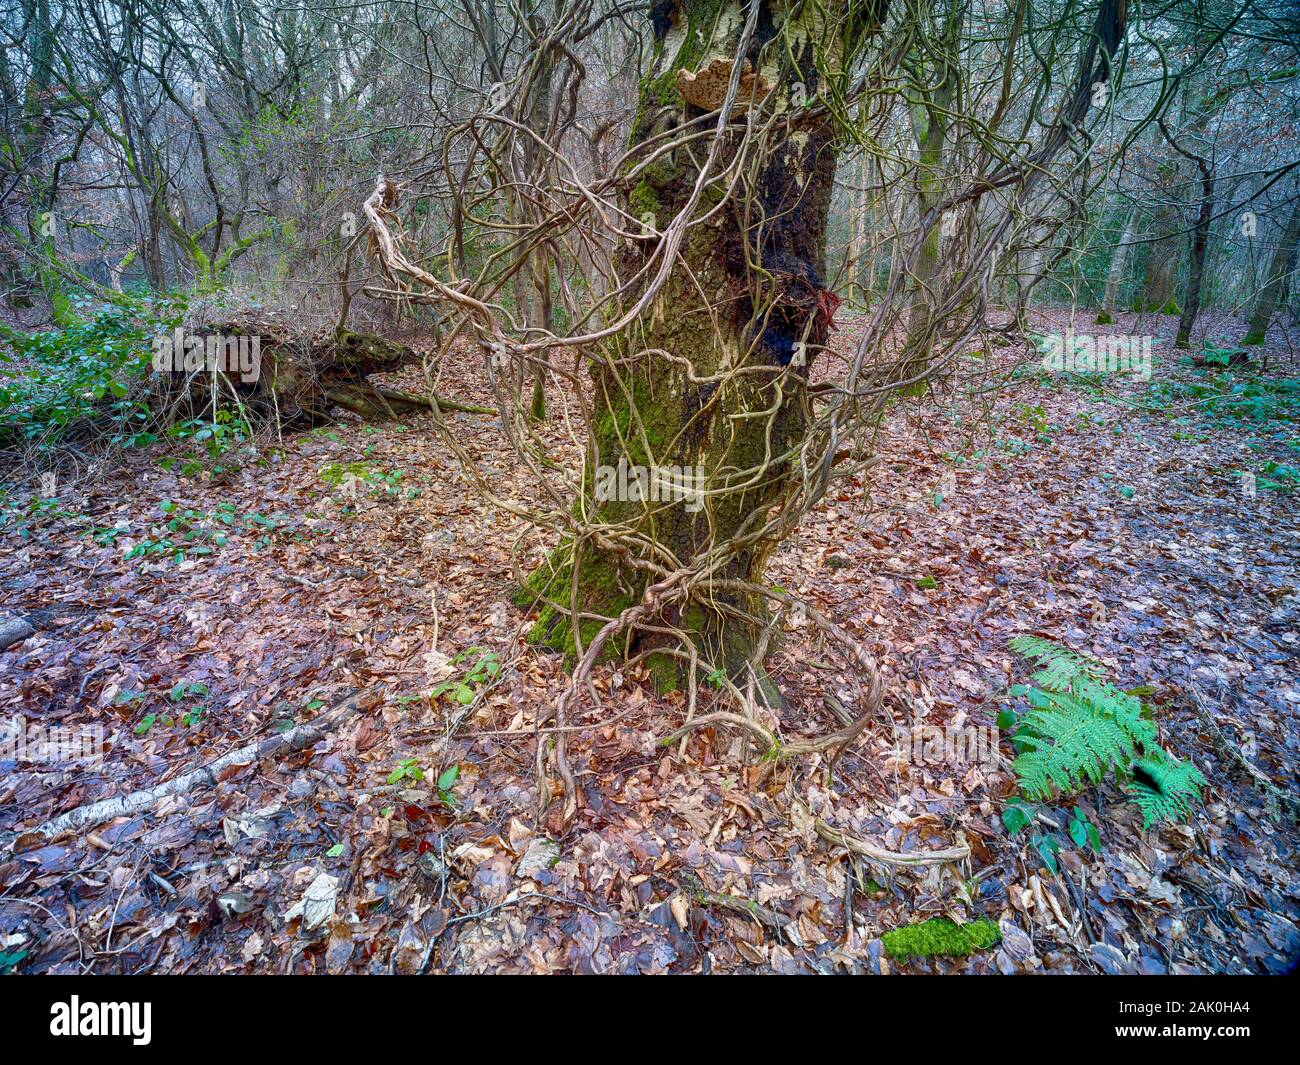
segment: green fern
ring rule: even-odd
[[[1031,678],[1040,687],[1056,691],[1064,691],[1077,681],[1086,679],[1097,680],[1105,674],[1099,663],[1051,641],[1035,636],[1022,636],[1011,639],[1009,647],[1025,657],[1039,661],[1044,667]]]
[[[1207,783],[1204,776],[1190,761],[1178,762],[1162,750],[1161,756],[1143,759],[1134,764],[1134,779],[1128,793],[1144,815],[1144,830],[1161,821],[1186,820],[1191,817],[1193,804],[1200,799],[1200,791]]]
[[[1146,828],[1160,820],[1187,818],[1205,780],[1192,763],[1178,763],[1157,744],[1157,728],[1137,695],[1122,691],[1106,680],[1104,667],[1091,659],[1045,639],[1027,636],[1011,640],[1011,649],[1038,662],[1041,667],[1030,677],[1033,686],[1012,689],[1026,697],[1030,708],[1020,719],[1012,740],[1021,752],[1012,764],[1022,791],[1030,800],[1047,801],[1102,781],[1111,771],[1134,780],[1130,793],[1144,814]]]

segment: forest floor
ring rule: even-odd
[[[895,722],[989,727],[1031,667],[1006,646],[1015,634],[1040,634],[1100,659],[1124,688],[1147,686],[1166,747],[1202,769],[1210,784],[1190,823],[1151,828],[1113,782],[1068,802],[1100,829],[1097,849],[1063,840],[1053,873],[1027,835],[1009,836],[999,815],[1014,786],[1009,743],[979,764],[916,764],[907,742],[878,720],[833,767],[815,757],[756,767],[730,731],[700,731],[666,750],[655,743],[685,719],[682,693],[656,694],[643,674],[606,665],[596,672],[606,709],[578,711],[568,746],[582,801],[568,826],[535,822],[532,721],[564,688],[563,662],[526,644],[527,617],[510,603],[513,545],[534,559],[545,545],[515,520],[483,507],[424,415],[377,427],[351,420],[291,438],[216,481],[162,470],[152,453],[58,487],[57,503],[13,512],[0,528],[0,608],[38,619],[38,632],[0,654],[0,718],[24,717],[27,727],[102,728],[109,752],[99,761],[0,761],[0,967],[24,972],[927,972],[1272,972],[1300,953],[1300,881],[1293,802],[1300,759],[1300,589],[1297,585],[1300,412],[1295,355],[1273,344],[1268,370],[1206,374],[1169,357],[1172,320],[1159,320],[1154,380],[1069,378],[1028,371],[978,405],[946,395],[890,408],[878,447],[884,463],[825,501],[771,563],[770,580],[818,605],[878,658]],[[65,810],[156,784],[315,717],[355,693],[358,712],[300,751],[224,766],[215,781],[140,813],[49,838],[33,829]],[[849,690],[809,631],[790,631],[771,667],[786,697],[778,728],[787,739],[838,728],[823,699]],[[1002,942],[967,958],[894,963],[882,950],[880,935],[902,924],[942,916],[997,920]],[[815,835],[814,816],[892,851],[922,851],[968,843],[972,856],[960,864],[850,870],[843,851]],[[459,440],[505,489],[528,493],[490,416],[451,414]],[[444,391],[484,403],[490,399],[469,358]],[[466,707],[428,694],[446,679],[466,679],[473,701]],[[483,652],[498,675],[464,678]],[[1123,316],[1108,332],[1151,327]]]

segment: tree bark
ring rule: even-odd
[[[581,540],[565,539],[531,576],[520,600],[544,603],[532,640],[578,657],[609,620],[647,599],[647,591],[708,556],[711,590],[649,611],[648,623],[677,628],[711,666],[738,675],[761,644],[767,609],[758,597],[733,585],[760,582],[775,541],[760,534],[764,520],[799,469],[793,455],[806,426],[808,367],[827,338],[835,303],[823,278],[827,218],[838,151],[830,120],[797,114],[786,139],[753,158],[747,205],[724,203],[710,221],[687,230],[678,263],[644,318],[622,335],[592,379],[592,433],[584,470],[583,519],[595,529]],[[692,119],[717,108],[722,100],[699,97],[702,84],[725,83],[745,26],[746,8],[733,0],[672,0],[654,5],[655,64],[643,83],[631,143],[643,144],[683,118]],[[819,88],[815,56],[844,46],[830,26],[844,4],[830,4],[830,19],[808,6],[786,26],[795,63],[783,70],[779,58],[753,44],[747,54],[759,79],[773,86],[778,111],[801,82],[810,98]],[[658,231],[685,206],[699,177],[703,151],[679,151],[651,166],[629,195],[629,213]],[[641,499],[630,478],[640,469],[649,482],[665,470],[698,472],[704,497],[666,502]],[[606,652],[643,650],[678,641],[641,630],[606,646]],[[623,468],[630,474],[625,498],[601,499],[595,482]],[[650,663],[662,688],[678,681],[678,659],[651,653]],[[651,239],[622,252],[625,277],[635,273],[655,249]],[[696,217],[718,205],[726,191],[717,182],[706,184]],[[885,12],[883,0],[849,31],[868,34]],[[716,173],[725,168],[740,136],[729,133]],[[642,356],[649,350],[672,353],[672,361]],[[696,81],[677,75],[682,70],[703,71]],[[568,615],[576,611],[580,619],[576,638]],[[764,2],[758,21],[772,16]]]
[[[1191,331],[1200,310],[1203,275],[1210,228],[1214,213],[1216,180],[1213,168],[1203,160],[1197,160],[1201,175],[1202,193],[1190,251],[1187,288],[1175,342],[1175,348],[1186,348],[1190,346]]]
[[[1123,280],[1128,260],[1129,246],[1135,237],[1138,212],[1134,206],[1129,212],[1119,244],[1114,251],[1108,274],[1104,292],[1101,311],[1097,319],[1097,324],[1112,324],[1116,300]]]
[[[1289,222],[1273,252],[1266,283],[1256,299],[1245,337],[1242,345],[1263,345],[1270,324],[1296,260],[1297,242],[1300,238],[1300,199],[1292,210]]]
[[[1162,203],[1155,210],[1151,227],[1155,237],[1150,247],[1145,269],[1143,289],[1136,310],[1168,314],[1180,313],[1174,297],[1175,278],[1181,251],[1180,233],[1181,221],[1178,210],[1172,204]]]

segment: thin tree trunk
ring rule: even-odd
[[[1292,210],[1288,225],[1273,253],[1268,274],[1268,280],[1256,300],[1246,334],[1242,341],[1243,345],[1260,345],[1264,343],[1268,328],[1295,264],[1298,238],[1300,240],[1300,200]]]
[[[1192,329],[1200,310],[1203,275],[1210,228],[1214,213],[1215,195],[1215,174],[1213,168],[1203,160],[1198,160],[1202,183],[1202,197],[1194,230],[1189,261],[1188,284],[1175,341],[1175,348],[1189,348]]]
[[[1172,204],[1161,203],[1154,213],[1152,228],[1155,238],[1149,249],[1142,293],[1137,309],[1165,314],[1180,313],[1173,293],[1180,250],[1180,220],[1178,211]]]
[[[1138,212],[1136,206],[1130,209],[1119,244],[1114,251],[1109,270],[1100,313],[1097,319],[1097,324],[1109,324],[1113,321],[1116,299],[1125,274],[1128,258],[1129,247],[1135,237]]]
[[[862,259],[869,230],[870,215],[868,201],[869,170],[867,158],[864,154],[857,169],[857,183],[859,187],[853,193],[854,206],[852,212],[851,227],[849,285],[850,298],[857,298],[860,293],[864,303],[868,301],[871,278],[869,272],[865,286],[862,281],[863,264]]]

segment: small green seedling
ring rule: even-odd
[[[413,782],[422,782],[426,774],[415,758],[402,759],[389,775],[386,782],[390,785],[396,784],[404,780],[409,780]]]
[[[437,685],[429,695],[434,700],[445,696],[463,705],[473,702],[478,688],[498,676],[501,670],[499,656],[494,652],[482,647],[472,647],[457,655],[452,661],[455,666],[474,658],[474,662],[460,676],[450,678]]]
[[[437,789],[440,800],[449,808],[453,808],[457,805],[451,791],[459,775],[459,765],[455,764],[442,771],[437,780]]]

